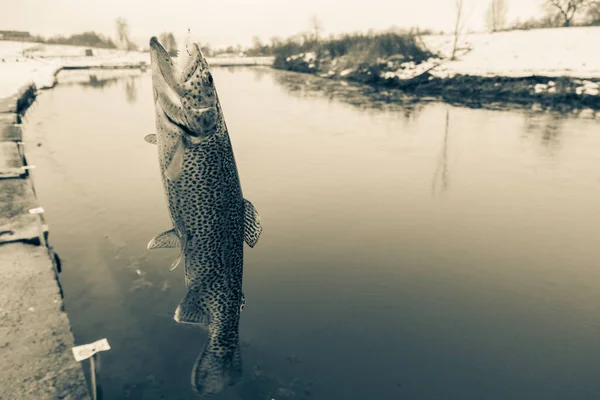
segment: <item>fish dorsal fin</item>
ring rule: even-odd
[[[145,141],[152,144],[157,144],[157,139],[156,134],[149,134],[144,137]]]
[[[183,169],[183,162],[184,148],[181,138],[176,145],[173,157],[171,160],[169,165],[165,171],[165,176],[172,182],[176,181],[179,177]]]
[[[180,247],[180,241],[179,237],[174,229],[171,229],[160,234],[154,237],[147,245],[147,249],[168,248],[175,248]]]
[[[260,217],[258,213],[250,201],[244,199],[244,240],[250,247],[254,247],[257,242],[262,231],[262,227]]]

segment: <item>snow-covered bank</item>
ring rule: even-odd
[[[600,53],[596,49],[596,44],[600,42],[600,27],[574,27],[568,28],[540,29],[536,30],[473,34],[464,35],[459,47],[469,49],[458,53],[458,60],[444,62],[431,73],[435,76],[442,77],[458,75],[517,77],[533,76],[587,78],[600,78]],[[451,54],[453,37],[449,35],[432,35],[423,37],[423,42],[430,51],[440,53],[448,59]]]
[[[406,59],[402,61],[402,55],[392,57],[388,60],[372,60],[371,64],[380,66],[381,77],[387,79],[409,80],[428,70],[432,77],[445,78],[461,75],[484,77],[508,77],[517,78],[539,76],[554,78],[565,77],[584,79],[600,79],[600,52],[595,50],[595,44],[600,42],[600,27],[574,27],[572,28],[560,28],[490,33],[466,34],[460,37],[456,60],[450,60],[453,43],[453,35],[428,35],[422,37],[423,45],[435,55],[422,63],[415,63]],[[360,69],[357,65],[352,66],[352,60],[347,55],[331,61],[331,69],[316,71],[315,67],[321,61],[309,56],[315,53],[307,53],[288,56],[286,62],[306,62],[306,72],[317,72],[321,75],[331,77],[335,75],[344,77]],[[343,70],[338,69],[342,63]]]
[[[86,56],[86,48],[78,46],[52,45],[4,41],[0,41],[0,98],[8,97],[15,93],[21,88],[33,82],[38,90],[54,86],[56,72],[65,67],[78,67],[129,68],[149,63],[149,54],[140,52],[130,52],[108,49],[92,49],[94,55]]]

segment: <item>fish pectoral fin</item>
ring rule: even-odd
[[[179,177],[183,169],[183,163],[184,147],[180,139],[176,145],[174,154],[171,160],[169,165],[165,171],[165,176],[172,182],[176,181]]]
[[[244,240],[250,247],[254,247],[258,240],[263,229],[261,223],[260,217],[258,213],[250,201],[244,199]]]
[[[203,304],[202,297],[202,293],[196,290],[189,290],[188,292],[178,306],[175,312],[174,319],[176,322],[181,323],[201,325],[207,325],[209,322],[209,315],[208,311]]]
[[[180,247],[180,240],[174,228],[164,232],[158,235],[151,239],[147,246],[147,249],[168,248],[173,248]]]
[[[183,256],[183,251],[182,251],[177,259],[174,261],[169,269],[171,271],[172,271],[181,263]]]
[[[149,134],[144,137],[144,139],[145,141],[151,144],[157,144],[157,138],[156,134]]]

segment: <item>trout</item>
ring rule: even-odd
[[[191,380],[194,389],[200,396],[214,394],[241,381],[242,367],[239,343],[239,317],[246,301],[242,289],[243,267],[243,242],[254,248],[262,231],[259,214],[251,203],[243,197],[233,150],[214,82],[209,66],[198,45],[193,43],[177,65],[155,36],[150,41],[151,66],[156,128],[156,134],[147,135],[144,140],[157,146],[160,171],[172,227],[149,241],[148,249],[179,248],[180,252],[171,269],[183,264],[187,293],[176,309],[173,319],[180,323],[199,325],[208,330],[208,341],[194,364]]]

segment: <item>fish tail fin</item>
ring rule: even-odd
[[[192,370],[191,381],[193,389],[198,395],[203,396],[212,395],[220,392],[230,386],[232,386],[240,382],[242,375],[242,366],[239,343],[237,342],[234,348],[224,350],[220,347],[213,344],[213,340],[209,338],[209,340],[203,351],[197,359]]]
[[[175,312],[174,318],[176,322],[190,324],[207,325],[209,322],[209,313],[203,298],[202,293],[196,290],[189,290],[188,292],[178,306]]]

